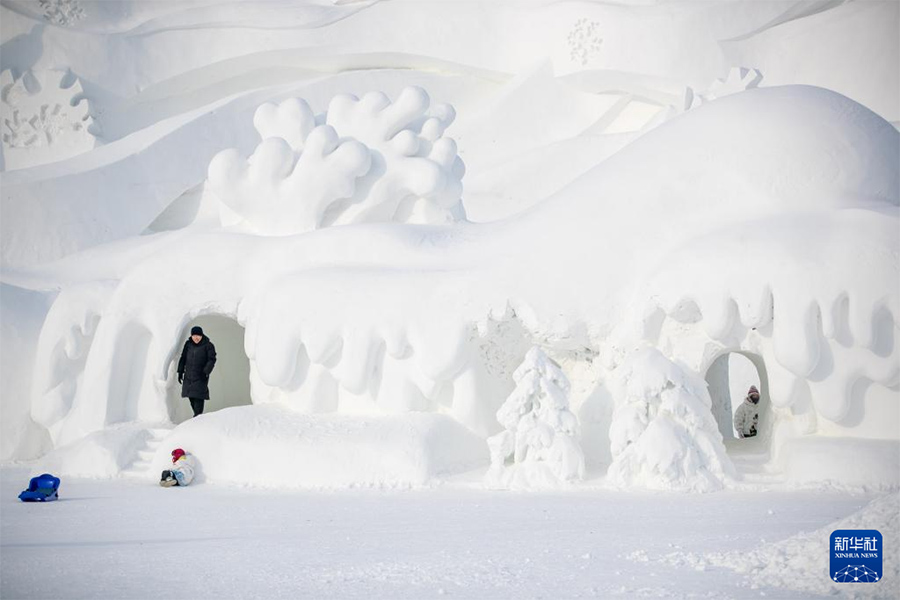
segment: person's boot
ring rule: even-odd
[[[177,485],[177,480],[173,477],[170,476],[160,482],[160,485],[164,487],[171,487]]]

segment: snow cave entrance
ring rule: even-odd
[[[732,351],[721,355],[715,359],[708,369],[705,377],[712,402],[711,409],[727,448],[731,449],[758,440],[767,439],[769,397],[765,366],[762,358],[758,355],[736,351]],[[760,399],[758,406],[759,422],[757,428],[757,437],[740,439],[733,425],[733,415],[743,401],[751,385],[755,385],[760,392]]]
[[[210,400],[205,403],[204,414],[230,407],[252,404],[250,384],[250,362],[244,351],[245,329],[231,317],[215,314],[208,314],[193,319],[186,324],[176,345],[172,370],[175,383],[169,396],[169,413],[173,422],[180,423],[192,417],[192,413],[188,399],[180,397],[181,387],[177,382],[177,365],[184,342],[190,337],[190,328],[195,325],[202,327],[204,333],[216,347],[217,361],[209,382]]]

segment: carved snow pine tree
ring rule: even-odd
[[[548,487],[582,479],[584,475],[584,457],[577,440],[578,420],[568,407],[569,382],[559,366],[540,349],[534,346],[527,354],[524,361],[513,375],[517,386],[498,411],[496,417],[505,430],[488,439],[491,456],[491,467],[486,477],[487,484],[493,487]]]

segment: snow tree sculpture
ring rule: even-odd
[[[208,171],[210,188],[226,207],[249,225],[254,232],[266,235],[289,235],[332,225],[366,222],[442,223],[466,218],[461,200],[464,166],[453,140],[443,135],[456,116],[450,104],[430,105],[429,95],[419,87],[406,87],[393,102],[382,92],[368,93],[361,99],[345,94],[333,97],[325,114],[316,116],[306,101],[295,97],[276,105],[269,102],[260,106],[254,116],[254,125],[263,140],[249,158],[243,158],[236,149],[223,150],[212,159]]]
[[[610,431],[612,461],[608,474],[610,481],[617,485],[690,491],[711,491],[721,488],[726,478],[734,475],[733,467],[725,452],[723,441],[711,411],[711,402],[704,379],[669,360],[656,349],[648,348],[634,352],[617,370],[619,388]]]
[[[545,487],[582,479],[584,475],[584,456],[577,442],[577,418],[568,408],[569,381],[558,366],[539,348],[533,346],[513,376],[517,386],[498,411],[496,417],[505,430],[488,439],[491,457],[491,466],[486,476],[486,483],[493,487]]]

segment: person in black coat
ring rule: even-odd
[[[185,343],[178,365],[178,381],[182,386],[181,397],[188,397],[195,417],[202,414],[205,400],[210,398],[208,383],[210,375],[216,363],[216,350],[209,338],[205,336],[201,327],[195,325],[191,330],[191,336]]]

